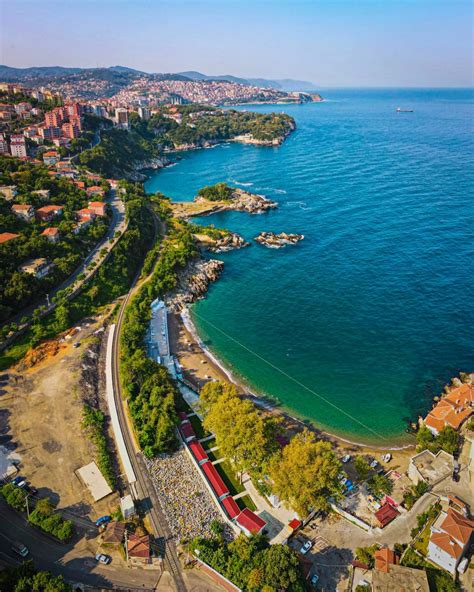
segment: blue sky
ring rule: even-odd
[[[194,69],[210,74],[230,73],[241,76],[288,77],[310,80],[321,86],[471,86],[473,82],[472,52],[473,48],[472,30],[473,20],[471,1],[461,0],[252,0],[165,1],[155,0],[0,0],[0,63],[23,68],[34,65],[95,66],[123,65],[153,72],[173,72]]]

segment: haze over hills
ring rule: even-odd
[[[288,79],[244,78],[231,75],[219,75],[215,76],[207,75],[197,71],[188,71],[176,73],[150,73],[119,65],[103,68],[82,68],[55,66],[46,66],[23,68],[13,68],[6,65],[0,65],[0,80],[10,82],[28,81],[33,82],[45,81],[76,75],[84,75],[102,79],[109,77],[113,78],[115,73],[130,79],[139,76],[152,76],[161,79],[188,80],[215,80],[232,82],[245,85],[250,85],[276,89],[289,92],[294,91],[307,91],[316,90],[316,86],[312,82],[300,80]]]

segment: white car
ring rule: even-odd
[[[374,459],[370,464],[370,467],[374,469],[379,465],[378,461]]]
[[[351,455],[348,454],[346,455],[342,458],[342,462],[345,463],[349,462],[351,459]]]
[[[300,551],[301,554],[305,554],[312,548],[313,544],[312,542],[308,540],[301,548]]]
[[[107,555],[99,553],[95,557],[96,561],[106,565],[110,563],[112,559],[111,558],[109,555]]]
[[[393,458],[392,457],[391,453],[387,453],[382,456],[382,461],[386,463],[391,462],[389,461]]]
[[[29,551],[27,547],[22,543],[17,541],[13,543],[11,547],[13,551],[22,557],[26,557],[29,555]]]
[[[341,485],[345,485],[348,480],[348,478],[346,477],[342,477],[339,482],[340,482]]]

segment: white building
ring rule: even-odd
[[[24,135],[11,135],[10,140],[10,151],[12,156],[19,158],[27,158],[26,143]]]
[[[446,512],[441,512],[431,528],[431,534],[428,549],[428,559],[442,568],[455,575],[458,566],[469,548],[472,535],[474,531],[474,521],[470,520],[451,508]]]

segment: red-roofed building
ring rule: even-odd
[[[428,549],[428,559],[454,575],[455,575],[457,568],[469,548],[474,530],[474,521],[449,508],[447,513],[442,511],[431,527],[431,534]]]
[[[296,518],[293,518],[289,523],[288,525],[291,531],[295,531],[302,526],[302,521]]]
[[[79,222],[85,222],[92,221],[96,216],[94,212],[90,209],[88,208],[84,208],[76,212],[76,215]]]
[[[0,244],[4,244],[8,242],[13,239],[17,238],[20,235],[15,233],[3,232],[5,233],[0,233]]]
[[[474,386],[469,384],[464,384],[453,389],[437,403],[424,420],[425,425],[435,436],[446,426],[450,426],[455,429],[459,429],[463,422],[471,416],[474,410]]]
[[[240,513],[241,511],[238,505],[234,499],[229,495],[223,499],[221,503],[225,510],[230,520],[234,520]]]
[[[42,233],[42,237],[43,236],[48,240],[53,243],[57,243],[60,239],[60,235],[58,229],[54,227],[48,227],[50,228],[46,228]]]
[[[375,516],[380,525],[381,528],[383,528],[395,519],[399,514],[399,513],[394,507],[387,503],[385,503],[375,514]]]
[[[150,549],[150,542],[149,535],[139,536],[131,532],[127,537],[127,557],[131,560],[138,560],[143,563],[149,563],[151,554]]]
[[[106,204],[105,202],[97,201],[90,201],[88,205],[89,209],[90,209],[98,216],[105,216],[106,214]]]
[[[229,491],[214,465],[208,461],[201,465],[201,467],[211,487],[218,498],[221,498],[229,494]]]
[[[259,534],[262,532],[266,525],[266,522],[256,514],[247,508],[245,508],[239,515],[236,519],[236,523],[247,536]]]
[[[49,205],[39,208],[36,212],[36,218],[44,222],[48,222],[52,220],[57,216],[61,216],[65,207],[61,205]]]
[[[208,456],[200,442],[196,440],[192,440],[188,446],[197,462],[201,464],[206,461],[209,460]]]
[[[375,565],[375,569],[389,574],[390,565],[397,565],[397,557],[395,553],[387,547],[384,547],[374,552]]]
[[[105,191],[99,186],[92,186],[88,188],[87,187],[86,191],[89,197],[103,197],[105,193]]]
[[[188,443],[196,437],[193,429],[191,424],[189,423],[182,423],[180,426],[180,430],[186,443]]]

